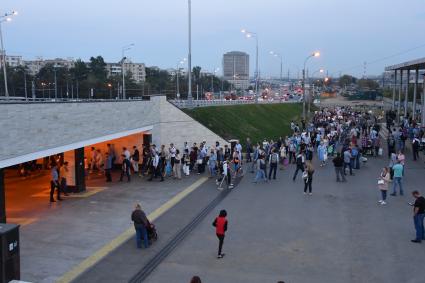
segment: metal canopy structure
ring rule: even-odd
[[[413,60],[398,64],[390,66],[385,67],[385,71],[405,70],[414,70],[418,69],[420,70],[425,69],[425,57],[419,59]]]
[[[392,110],[397,110],[398,121],[400,122],[401,104],[402,103],[401,98],[403,92],[404,94],[404,99],[403,114],[404,116],[408,115],[409,107],[409,86],[411,79],[411,72],[415,74],[413,83],[414,91],[412,101],[412,118],[415,120],[419,110],[421,113],[421,124],[423,128],[425,125],[425,77],[424,80],[422,90],[422,94],[420,94],[418,90],[419,80],[419,74],[421,70],[425,70],[425,57],[423,58],[417,59],[386,67],[384,71],[394,72],[393,92],[392,103]],[[397,109],[396,109],[396,93],[398,90],[398,98]],[[421,105],[417,105],[417,100],[420,96]],[[405,78],[402,74],[406,74]]]

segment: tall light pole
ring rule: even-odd
[[[305,84],[305,79],[306,65],[308,60],[313,57],[318,57],[320,56],[320,52],[314,52],[306,58],[304,62],[302,75],[303,75],[302,83],[303,93],[303,119],[306,120],[306,101]]]
[[[215,74],[219,71],[219,68],[217,68],[212,72],[211,81],[211,91],[214,97],[214,78]]]
[[[6,52],[4,46],[2,30],[1,25],[4,22],[9,22],[12,20],[11,16],[16,16],[18,13],[15,11],[13,11],[9,13],[6,13],[2,16],[0,16],[0,39],[1,45],[2,59],[2,63],[4,78],[5,92],[5,96],[8,97],[9,97],[8,87],[7,80],[6,60]]]
[[[309,94],[308,109],[308,115],[310,115],[311,99],[313,96],[314,98],[314,83],[313,81],[312,87],[313,95],[311,95],[311,84],[309,80],[310,92],[309,90],[310,96]],[[312,73],[310,77],[313,78],[316,73],[324,73],[324,69],[322,67],[321,69],[317,70],[316,71]]]
[[[187,59],[185,58],[183,59],[177,63],[176,74],[176,98],[178,99],[180,98],[180,94],[179,89],[180,91],[179,81],[180,65],[183,65],[186,61]]]
[[[282,81],[283,75],[283,56],[279,53],[273,52],[275,51],[270,51],[269,54],[275,57],[280,58],[280,81]]]
[[[133,43],[122,47],[122,59],[121,63],[122,81],[122,98],[125,99],[126,99],[125,86],[125,73],[124,66],[126,57],[125,56],[125,52],[131,49],[134,45]]]
[[[255,100],[257,104],[258,102],[258,93],[259,75],[258,56],[258,35],[257,33],[248,31],[244,29],[241,30],[241,31],[247,38],[251,38],[255,37],[256,41],[256,61],[255,80]]]
[[[187,101],[188,99],[189,108],[192,108],[193,104],[192,90],[192,86],[191,59],[191,0],[188,0],[188,90]]]

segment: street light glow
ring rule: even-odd
[[[253,35],[249,33],[247,34],[246,35],[247,38],[251,38],[252,36]]]
[[[315,57],[319,57],[320,56],[320,52],[314,52],[313,55]]]
[[[246,30],[244,29],[241,30],[242,33],[246,33]]]
[[[322,73],[324,72],[324,69],[320,69],[319,72]]]
[[[15,16],[19,14],[18,13],[17,11],[13,11],[12,14],[13,15]]]
[[[9,18],[6,18],[7,23],[8,22],[12,21],[12,18],[8,17]]]

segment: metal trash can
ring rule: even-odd
[[[19,225],[13,224],[8,224],[0,223],[0,283],[7,283],[13,280],[20,280],[20,253],[19,230]]]

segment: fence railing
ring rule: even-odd
[[[293,100],[289,101],[277,100],[260,100],[257,102],[254,100],[233,100],[217,99],[215,100],[193,100],[191,104],[188,100],[170,100],[168,101],[172,103],[179,108],[205,107],[212,106],[234,105],[253,104],[266,104],[289,103],[296,103],[299,101]]]

